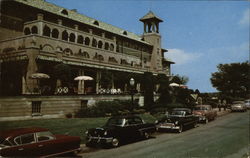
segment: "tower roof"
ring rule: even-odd
[[[140,21],[144,22],[145,21],[152,19],[156,20],[160,22],[162,22],[164,21],[157,16],[151,11],[149,11],[146,15],[141,18]]]

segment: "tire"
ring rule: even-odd
[[[149,139],[150,138],[150,134],[148,132],[144,132],[143,135],[145,139]]]
[[[120,142],[118,138],[113,138],[112,143],[111,142],[112,147],[118,147],[120,144]]]
[[[206,125],[209,121],[208,118],[206,118],[205,123]]]
[[[184,126],[180,125],[178,130],[177,131],[178,133],[182,133],[183,129],[183,127]]]

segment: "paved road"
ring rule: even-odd
[[[205,125],[201,125],[194,129],[187,130],[180,134],[174,133],[165,133],[157,134],[155,138],[130,144],[124,145],[114,149],[101,149],[87,150],[83,151],[80,155],[84,158],[218,158],[222,157],[233,158],[240,158],[244,155],[249,152],[249,128],[250,126],[249,121],[250,111],[243,113],[231,113],[221,117],[217,118],[217,120],[211,122]]]

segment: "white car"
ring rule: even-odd
[[[245,105],[247,108],[248,109],[250,109],[250,99],[244,101]]]

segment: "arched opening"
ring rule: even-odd
[[[109,50],[109,43],[106,42],[105,45],[105,50]]]
[[[90,44],[90,40],[87,36],[85,39],[85,45],[89,45]]]
[[[110,44],[110,51],[114,51],[114,45],[112,44]]]
[[[65,9],[64,8],[61,12],[62,14],[67,15],[68,15],[68,11]]]
[[[83,36],[79,35],[78,34],[77,43],[82,44],[83,44],[84,41]]]
[[[27,26],[24,30],[24,34],[27,35],[29,35],[31,33],[29,28]]]
[[[31,29],[32,34],[38,34],[38,30],[37,26],[33,26]]]
[[[66,30],[62,32],[62,40],[68,41],[68,34]]]
[[[92,43],[92,47],[96,47],[97,45],[97,40],[93,38]]]
[[[98,26],[99,26],[99,22],[95,20],[93,23],[94,24]]]
[[[102,48],[103,44],[102,40],[101,42],[100,40],[98,43],[98,48]]]
[[[71,33],[69,39],[70,42],[75,42],[75,34],[73,33]]]
[[[53,29],[52,32],[52,37],[54,38],[58,38],[59,36],[59,31],[57,29]]]
[[[51,30],[46,24],[43,30],[43,35],[46,36],[50,37],[50,32]]]
[[[127,31],[123,31],[123,35],[127,35]]]

